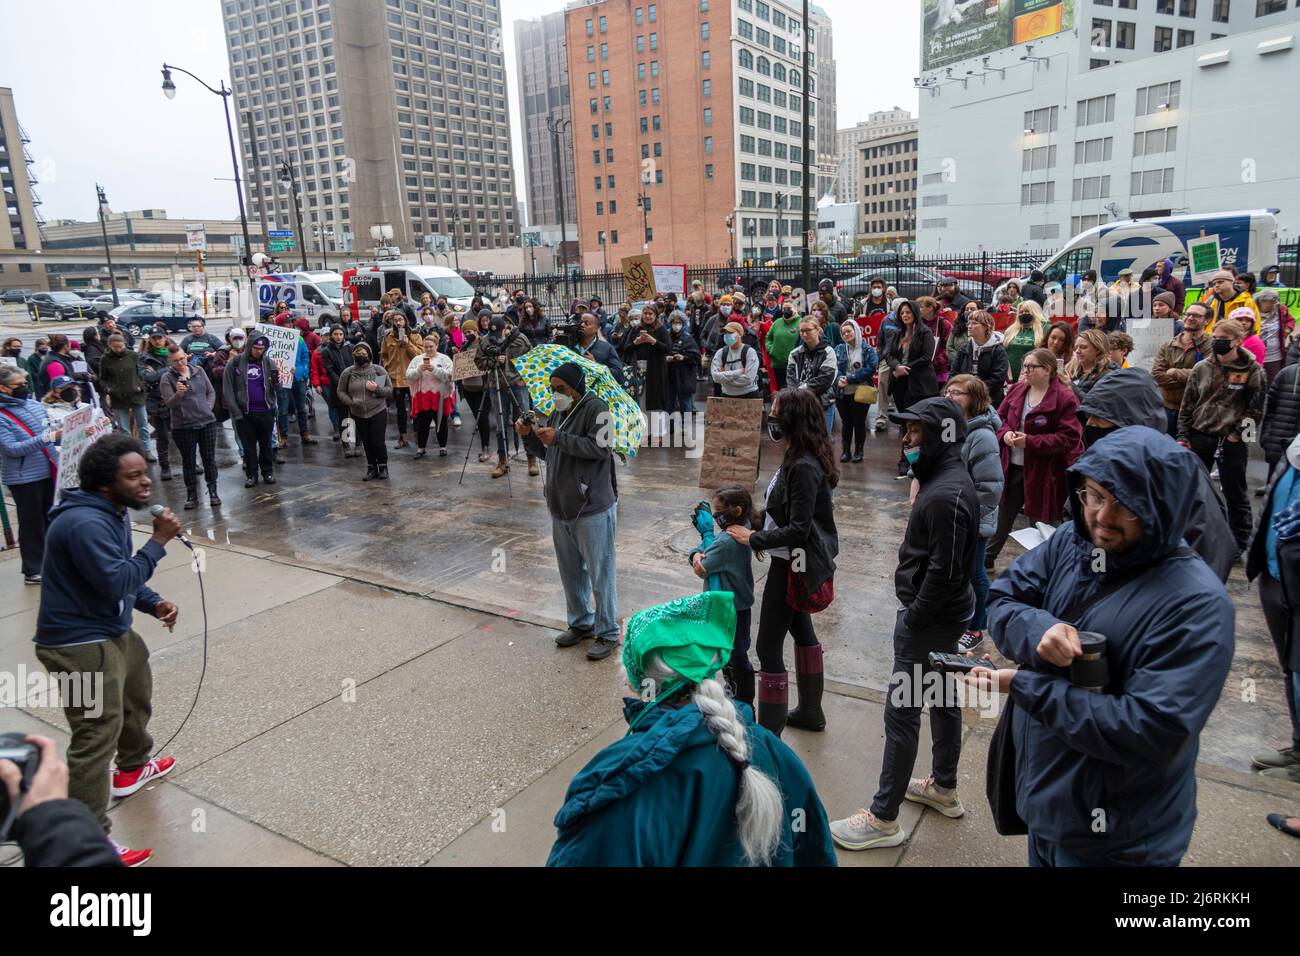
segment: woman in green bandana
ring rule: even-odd
[[[834,866],[836,859],[825,810],[801,761],[779,738],[754,723],[751,709],[730,699],[716,675],[730,657],[736,622],[732,592],[710,591],[640,611],[627,622],[622,660],[629,684],[641,697],[625,699],[628,735],[603,749],[572,781],[555,822],[559,833],[547,863],[552,866]]]

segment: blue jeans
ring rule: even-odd
[[[1044,867],[1065,868],[1090,867],[1100,865],[1073,855],[1065,851],[1058,845],[1038,837],[1031,831],[1028,835],[1028,865],[1032,868]]]
[[[294,381],[290,389],[282,388],[277,391],[277,414],[278,430],[288,438],[288,412],[292,401],[300,434],[308,434],[309,428],[307,409],[309,382],[305,379]]]
[[[826,425],[828,437],[832,434],[835,420],[836,406],[832,404],[825,407]]]
[[[979,537],[975,559],[975,565],[972,580],[976,603],[975,611],[969,629],[983,632],[987,625],[987,602],[990,584],[985,567],[985,559],[987,548],[987,538]]]
[[[148,415],[146,406],[142,404],[125,407],[114,406],[110,408],[110,414],[117,428],[129,435],[131,430],[131,424],[134,419],[140,442],[147,451],[152,451],[154,447],[151,431],[148,422]]]
[[[499,400],[503,421],[498,421],[497,433],[498,439],[498,454],[502,456],[507,454],[506,432],[511,431],[514,420],[531,407],[527,388],[521,385],[499,390],[493,389],[490,393],[492,414],[496,414]]]
[[[613,641],[619,640],[617,608],[615,562],[616,503],[606,511],[568,521],[552,517],[553,541],[566,600],[568,625],[575,630],[595,633],[597,637]],[[594,611],[591,599],[594,595]]]

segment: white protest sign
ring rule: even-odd
[[[655,288],[656,293],[676,292],[680,295],[686,293],[686,266],[682,264],[652,264]]]
[[[267,352],[272,362],[278,368],[281,387],[287,387],[292,385],[298,345],[300,338],[298,330],[292,327],[284,327],[260,323],[255,325],[249,336],[249,341],[260,335],[266,336],[270,343]]]
[[[63,431],[58,457],[58,478],[56,494],[79,487],[78,470],[79,462],[85,451],[95,440],[112,431],[112,420],[91,406],[85,406],[69,414],[62,424]]]
[[[17,368],[19,364],[16,358],[9,356],[0,356],[0,365],[2,365]]]

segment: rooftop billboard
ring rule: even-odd
[[[968,58],[987,55],[1006,48],[1072,29],[1075,24],[1075,0],[923,0],[922,51],[922,70],[927,72]]]

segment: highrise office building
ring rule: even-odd
[[[29,168],[35,164],[26,147],[29,141],[18,120],[11,88],[0,87],[0,189],[3,193],[9,228],[0,231],[0,249],[40,251],[42,247],[41,220],[38,211],[40,200],[33,187],[37,181]],[[11,288],[26,288],[36,291],[48,291],[49,282],[44,265],[35,264],[11,264],[0,268],[0,290]]]
[[[328,248],[362,254],[375,246],[370,227],[391,225],[394,244],[409,252],[427,235],[454,236],[458,249],[489,249],[519,244],[499,0],[223,0],[222,8],[246,174],[250,231],[296,229],[290,191],[278,174],[283,159],[295,165],[309,258],[317,251],[313,228],[334,230]]]
[[[839,202],[857,202],[860,198],[860,183],[863,175],[861,145],[871,139],[896,136],[909,133],[915,134],[918,128],[917,120],[909,111],[895,107],[890,110],[872,112],[867,120],[859,122],[855,126],[838,130],[835,135],[835,148],[837,163],[835,194]]]
[[[519,87],[519,102],[525,146],[525,172],[529,223],[534,226],[559,226],[560,206],[563,201],[569,239],[576,244],[577,232],[575,212],[576,206],[568,65],[565,44],[565,16],[562,10],[534,20],[517,20],[514,25]]]

